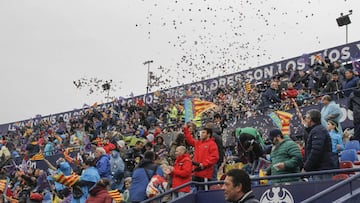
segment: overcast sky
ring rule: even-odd
[[[110,96],[127,97],[132,91],[135,95],[144,94],[146,90],[147,67],[142,64],[147,60],[154,60],[149,69],[157,76],[156,81],[164,87],[174,86],[227,74],[315,51],[340,45],[345,43],[345,27],[338,27],[335,19],[342,13],[347,14],[349,10],[353,10],[349,27],[349,42],[359,41],[360,25],[360,0],[320,0],[312,1],[286,0],[264,0],[260,1],[228,0],[168,0],[164,1],[146,0],[109,0],[105,1],[85,0],[33,0],[23,1],[1,0],[0,5],[0,66],[1,70],[0,79],[0,123],[5,123],[28,119],[38,114],[43,116],[81,108],[84,103],[91,104],[104,101],[105,94],[98,91],[89,94],[92,83],[76,88],[72,81],[86,81],[92,78],[107,80],[113,80]],[[160,87],[152,87],[152,92]]]

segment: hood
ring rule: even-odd
[[[91,192],[89,192],[91,196],[95,196],[100,193],[104,192],[108,192],[107,191],[104,187],[100,186],[95,186],[94,188],[89,191]]]
[[[120,154],[117,150],[112,150],[111,153],[111,157],[116,159],[117,158],[121,155]]]

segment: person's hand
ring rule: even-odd
[[[341,145],[337,144],[336,147],[336,148],[339,152],[341,149]]]
[[[280,170],[284,170],[285,169],[285,165],[284,162],[280,162],[274,165],[274,166]]]
[[[204,167],[202,163],[200,163],[199,166],[203,171]]]

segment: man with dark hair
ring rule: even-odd
[[[331,138],[326,128],[321,125],[321,114],[319,110],[314,109],[307,111],[304,120],[305,131],[309,134],[304,138],[305,144],[304,169],[306,171],[315,171],[331,169],[335,169],[336,167],[335,159],[331,159],[333,158]],[[332,176],[329,174],[325,174],[323,175],[318,175],[312,178],[320,180],[323,179],[327,179]]]
[[[130,188],[130,198],[132,202],[141,202],[147,198],[146,192],[146,188],[151,178],[156,174],[163,176],[163,172],[161,167],[156,165],[154,162],[155,158],[155,153],[152,151],[146,151],[143,158],[135,169],[132,175],[132,182]]]
[[[345,72],[345,78],[343,86],[343,90],[344,94],[345,97],[349,97],[353,90],[356,86],[359,80],[360,79],[356,76],[355,76],[353,71],[349,69],[348,68]]]
[[[183,128],[186,141],[188,144],[194,147],[194,162],[195,168],[194,177],[194,181],[206,181],[212,178],[213,174],[214,167],[217,162],[219,158],[218,148],[212,135],[212,129],[208,128],[202,128],[200,136],[200,140],[195,140],[191,134],[189,129],[186,123]]]
[[[243,170],[241,169],[233,169],[229,171],[228,170],[222,189],[224,189],[224,194],[225,200],[234,203],[259,203],[259,202],[255,197],[251,189],[251,183],[249,175]]]
[[[344,97],[342,90],[342,81],[339,80],[339,75],[338,71],[334,70],[332,73],[332,75],[331,80],[328,81],[324,89],[323,88],[323,93],[328,94],[330,94],[333,98],[334,99],[339,99]]]
[[[267,175],[278,175],[292,173],[299,173],[302,165],[302,157],[300,149],[294,141],[290,139],[290,137],[286,135],[283,135],[280,129],[274,129],[270,131],[268,139],[273,144],[270,156],[271,158],[271,167],[268,167],[267,172],[266,170]],[[273,183],[278,182],[284,182],[297,181],[299,178],[296,177],[294,178],[272,179]]]

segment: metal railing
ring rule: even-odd
[[[252,177],[250,181],[269,180],[276,179],[280,179],[292,177],[310,177],[315,175],[332,174],[337,174],[355,172],[360,172],[360,168],[350,168],[348,169],[337,169],[318,171],[309,172],[301,173],[295,173],[279,175],[268,176],[260,177]],[[191,185],[202,186],[211,185],[222,184],[225,182],[223,181],[217,181],[201,182],[191,181],[187,183],[186,183],[175,188],[173,188],[157,196],[148,199],[141,202],[142,203],[149,203],[155,200],[157,200],[161,199],[167,195],[169,195],[178,190],[185,187]],[[354,180],[360,177],[360,174],[357,174],[337,184],[344,183],[339,186],[334,189],[334,190],[342,186],[347,184],[349,181]],[[319,194],[325,195],[333,191],[333,190],[330,191],[324,194],[323,193],[328,190],[328,189],[316,195],[320,195]],[[329,189],[332,188],[331,186]],[[319,196],[317,199],[320,198]]]

